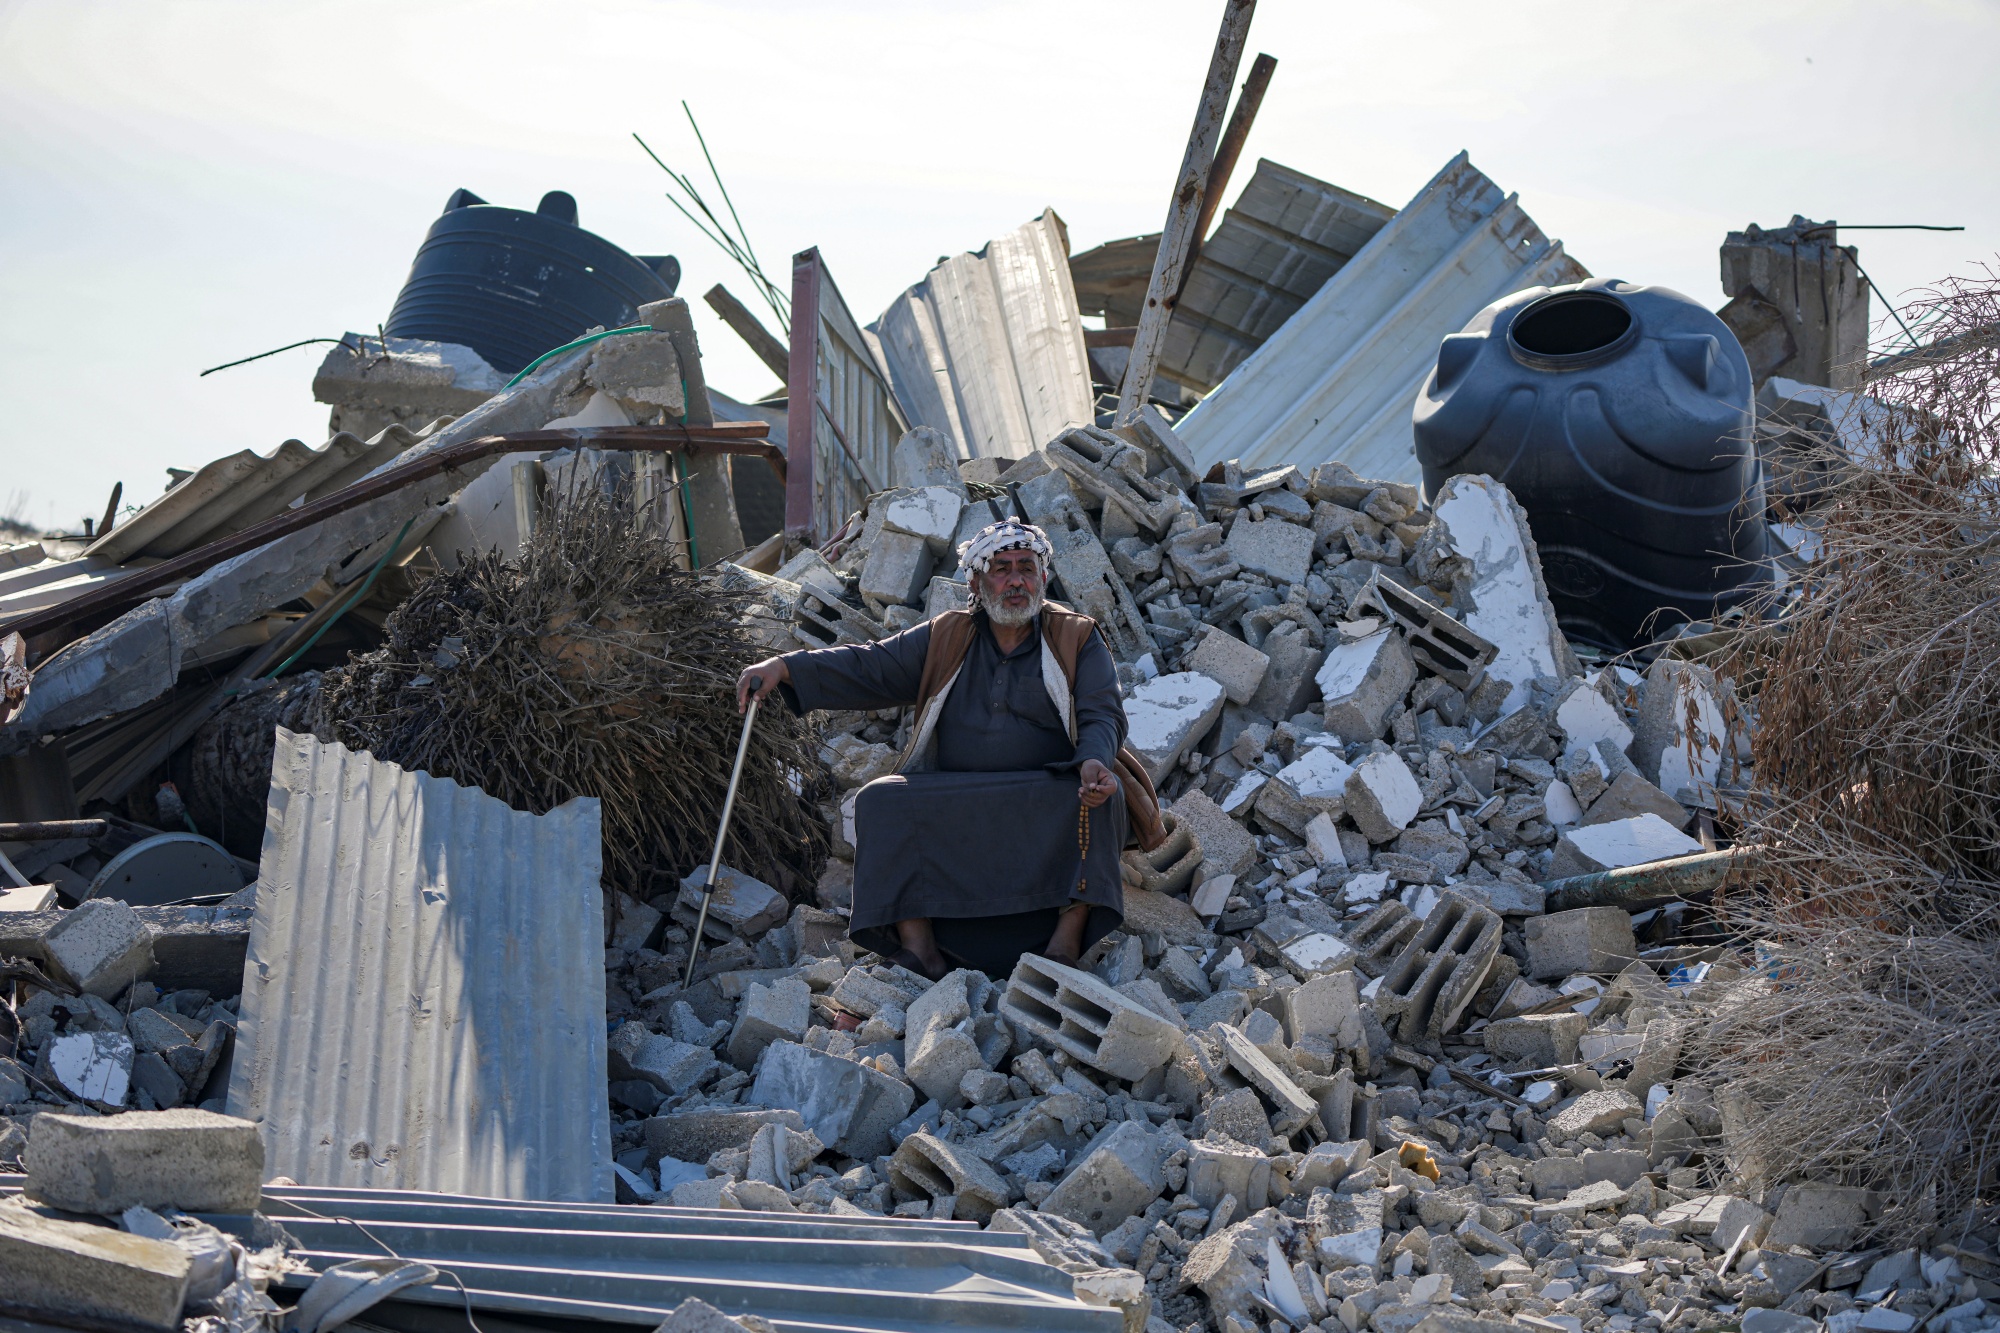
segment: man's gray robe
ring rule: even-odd
[[[893,923],[913,917],[930,917],[941,949],[958,962],[1004,974],[1021,953],[1045,946],[1059,910],[1077,901],[1092,905],[1086,947],[1122,920],[1120,856],[1128,831],[1123,797],[1116,795],[1090,813],[1088,855],[1079,856],[1079,767],[1090,758],[1111,767],[1127,730],[1113,660],[1100,638],[1091,636],[1077,656],[1073,697],[1077,740],[1073,743],[1046,679],[1039,623],[1013,652],[1002,654],[984,613],[978,611],[971,645],[934,726],[931,769],[881,778],[862,789],[854,806],[857,856],[850,936],[865,947],[887,954],[899,947]],[[928,622],[878,642],[786,655],[790,681],[780,688],[793,709],[888,709],[915,703],[932,630]]]

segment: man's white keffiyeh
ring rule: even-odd
[[[1011,517],[982,528],[973,538],[958,547],[961,568],[974,572],[986,573],[995,554],[1005,550],[1026,549],[1033,551],[1045,570],[1054,550],[1045,532],[1038,527]]]

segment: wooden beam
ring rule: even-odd
[[[1212,58],[1175,186],[1120,394],[1118,422],[1134,419],[1148,398],[1214,157],[1228,100],[1255,7],[1255,0],[1227,0]]]
[[[1133,327],[1126,326],[1100,329],[1084,329],[1085,343],[1087,348],[1132,347],[1137,330]]]
[[[736,332],[767,367],[784,382],[789,379],[789,353],[786,345],[763,326],[753,313],[719,283],[705,294],[704,299],[711,308],[732,330]]]
[[[1240,91],[1228,124],[1221,137],[1203,194],[1200,213],[1194,228],[1176,297],[1184,290],[1222,201],[1277,63],[1273,56],[1259,53]]]
[[[819,301],[821,280],[820,257],[815,247],[794,255],[791,334],[786,379],[788,390],[787,437],[787,483],[785,533],[788,540],[812,546],[815,516],[816,416],[819,409],[818,375]]]

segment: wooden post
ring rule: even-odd
[[[1203,193],[1200,213],[1193,230],[1175,301],[1184,289],[1225,194],[1277,62],[1273,56],[1259,53],[1239,93],[1227,126],[1222,135]]]
[[[788,388],[787,436],[787,484],[785,530],[788,543],[795,540],[805,545],[814,544],[818,364],[820,260],[816,247],[794,255],[791,335],[786,379]]]
[[[735,331],[781,381],[789,379],[788,347],[760,323],[754,314],[718,282],[703,298],[716,314]]]
[[[1225,9],[1204,87],[1174,190],[1120,393],[1118,422],[1131,421],[1147,401],[1214,157],[1225,111],[1255,7],[1255,0],[1225,0]]]

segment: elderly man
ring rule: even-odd
[[[859,943],[935,980],[955,964],[1004,976],[1025,951],[1071,963],[1122,919],[1120,855],[1135,819],[1147,844],[1157,839],[1158,807],[1143,768],[1119,758],[1127,727],[1112,657],[1093,620],[1043,599],[1051,546],[1041,529],[1012,518],[990,525],[959,549],[972,597],[972,610],[951,611],[879,642],[788,654],[751,665],[738,680],[739,706],[779,689],[793,710],[916,707],[898,773],[862,787],[854,807],[856,861],[850,936]]]

